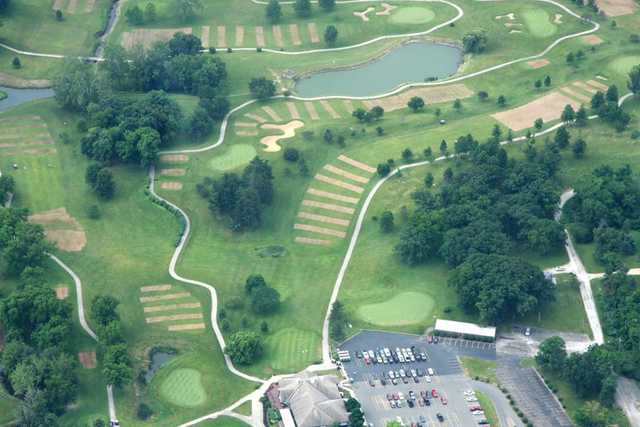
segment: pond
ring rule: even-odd
[[[54,96],[54,93],[52,89],[17,89],[0,86],[0,91],[4,92],[8,95],[6,99],[0,100],[0,112],[9,110],[9,109],[27,102],[39,99],[49,98]]]
[[[391,51],[380,58],[366,64],[349,69],[319,72],[297,81],[295,88],[296,94],[303,97],[338,96],[358,96],[362,97],[380,95],[388,92],[404,84],[422,82],[430,78],[442,79],[455,73],[462,62],[463,57],[462,52],[458,47],[428,42],[415,42],[403,45]]]
[[[149,366],[145,372],[144,375],[146,382],[149,383],[157,371],[163,366],[176,356],[176,352],[167,352],[159,350],[151,351],[150,358],[150,362]]]

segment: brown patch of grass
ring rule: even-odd
[[[160,184],[160,188],[166,190],[172,190],[177,191],[182,190],[183,186],[182,182],[168,181],[166,182],[161,182]]]
[[[175,33],[182,32],[188,34],[192,33],[192,27],[182,27],[184,28],[162,29],[138,29],[128,32],[123,32],[121,44],[125,49],[130,49],[137,45],[141,45],[146,49],[150,48],[153,43],[160,41],[169,41]]]
[[[637,6],[634,0],[596,0],[596,3],[600,10],[604,12],[606,16],[611,17],[621,16],[626,15],[633,14],[637,10]]]
[[[449,102],[459,99],[467,98],[473,95],[473,91],[469,89],[463,84],[452,84],[454,85],[412,88],[401,93],[378,99],[364,101],[366,108],[370,109],[376,106],[381,106],[386,111],[392,111],[407,108],[407,104],[412,97],[417,96],[423,98],[427,104],[431,104]]]
[[[28,217],[29,222],[40,224],[44,227],[47,240],[53,242],[60,250],[74,252],[82,250],[86,245],[86,234],[80,223],[65,210],[67,209],[63,207],[35,214]]]
[[[64,286],[60,286],[55,288],[56,296],[57,299],[62,300],[68,298],[69,292],[69,291],[68,287]]]
[[[517,131],[523,130],[532,127],[535,120],[541,118],[546,122],[554,121],[559,119],[565,106],[570,105],[575,109],[579,108],[581,103],[559,92],[552,92],[522,106],[505,111],[500,112],[492,115],[492,117],[511,129]]]
[[[96,353],[95,351],[92,351],[88,352],[79,352],[78,354],[81,365],[86,369],[95,369],[97,365],[96,357]]]
[[[545,66],[550,64],[550,60],[542,58],[544,59],[540,59],[529,61],[527,63],[531,68],[536,69],[541,68]]]
[[[168,328],[169,331],[183,331],[198,330],[205,329],[205,326],[206,327],[204,323],[198,323],[194,324],[190,324],[174,325],[170,325]]]

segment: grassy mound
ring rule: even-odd
[[[521,13],[527,28],[534,37],[543,38],[553,35],[557,30],[557,26],[552,23],[550,15],[545,10],[539,9],[529,9]]]
[[[163,382],[160,388],[160,393],[163,398],[175,405],[185,407],[194,407],[200,405],[206,401],[206,393],[201,380],[202,374],[194,369],[183,368],[172,371]]]
[[[608,68],[615,72],[623,75],[627,75],[633,67],[640,64],[640,55],[629,55],[627,56],[622,56],[613,60],[609,63]]]
[[[232,170],[249,163],[256,155],[256,151],[253,146],[245,144],[239,144],[237,145],[233,145],[223,154],[214,158],[210,161],[210,165],[214,170],[223,171],[227,171]]]
[[[434,301],[429,295],[418,292],[403,292],[384,302],[375,304],[370,304],[359,307],[357,311],[358,316],[363,320],[374,325],[385,326],[398,326],[415,324],[424,320],[430,316],[434,306]]]
[[[317,352],[312,350],[320,347],[321,343],[320,336],[312,332],[295,328],[287,328],[279,331],[266,339],[266,350],[267,356],[271,361],[271,367],[277,371],[295,371],[303,368],[317,360]]]
[[[286,247],[279,245],[268,245],[270,246],[260,247],[255,249],[259,257],[264,258],[273,257],[271,258],[276,258],[284,256],[287,252]]]
[[[430,8],[411,6],[413,7],[402,7],[392,12],[391,19],[390,17],[391,22],[398,24],[423,24],[432,21],[436,15]]]

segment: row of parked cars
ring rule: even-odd
[[[489,426],[489,422],[486,420],[485,415],[483,409],[478,402],[478,399],[475,394],[474,390],[468,390],[463,392],[465,400],[469,405],[469,409],[474,416],[478,417],[478,425]]]
[[[387,347],[374,350],[370,350],[356,351],[356,358],[363,359],[366,364],[383,364],[406,363],[410,363],[418,361],[427,361],[426,353],[418,351],[414,345],[410,348],[397,348],[393,350]]]
[[[410,427],[428,427],[428,424],[426,418],[422,415],[419,416],[419,421],[417,422],[411,422]],[[444,422],[445,418],[444,417],[441,413],[437,413],[436,415],[437,419],[441,422]],[[404,426],[405,425],[403,422],[402,418],[398,416],[396,419],[400,424]]]

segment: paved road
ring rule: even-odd
[[[496,386],[479,381],[471,380],[472,388],[481,392],[488,396],[494,404],[500,427],[522,427],[524,425],[511,406],[507,398]]]
[[[616,397],[616,402],[624,411],[632,427],[640,427],[640,390],[636,382],[630,379],[623,377],[619,377],[617,383]]]

